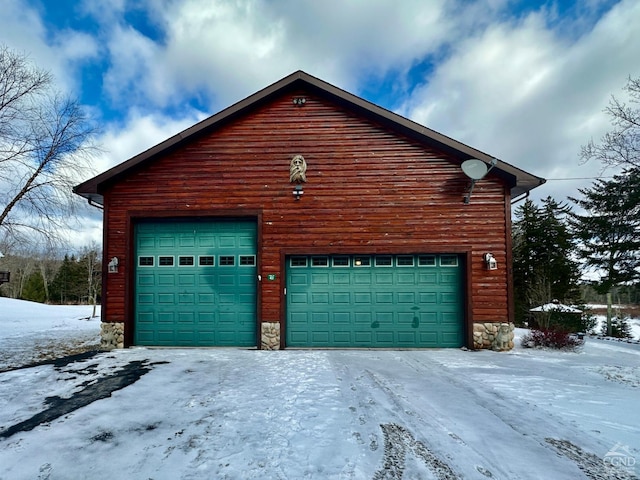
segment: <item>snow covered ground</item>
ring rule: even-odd
[[[523,349],[519,347],[508,353],[451,349],[393,351],[361,350],[291,350],[275,352],[237,349],[129,349],[0,373],[0,479],[257,479],[619,479],[640,478],[640,345],[589,339],[578,353]],[[33,344],[27,325],[50,325],[54,338],[98,333],[98,322],[76,319],[89,314],[65,307],[28,306],[25,318],[9,337],[1,336],[0,345]],[[0,298],[0,325],[3,329],[15,316]]]
[[[0,297],[0,372],[6,369],[29,364],[48,358],[99,347],[100,341],[100,310],[98,306],[96,317],[92,318],[93,306],[54,306]]]

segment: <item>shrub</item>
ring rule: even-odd
[[[521,338],[521,346],[528,348],[549,348],[563,350],[574,350],[583,344],[583,340],[568,332],[558,329],[548,329],[544,330],[533,330]]]
[[[594,333],[597,325],[598,324],[597,317],[589,306],[585,305],[580,305],[576,306],[583,312],[580,317],[580,328],[577,332],[588,333]]]
[[[554,311],[530,315],[528,324],[533,328],[543,331],[551,330],[558,331],[563,331],[569,333],[576,333],[581,332],[585,333],[592,332],[597,324],[597,318],[587,306],[583,305],[576,306],[582,313],[574,313],[559,311]]]
[[[628,316],[614,316],[611,320],[612,331],[611,336],[617,338],[631,338],[632,334],[631,327],[628,322]],[[601,334],[606,336],[608,334],[607,329],[607,324],[605,319],[601,326]]]
[[[592,331],[595,327],[597,323],[597,319],[587,307],[583,306],[579,306],[583,313],[581,314],[558,312],[553,312],[550,321],[550,328],[556,330],[573,333],[582,332],[586,333]]]

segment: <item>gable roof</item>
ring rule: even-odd
[[[495,158],[489,155],[352,94],[308,74],[302,71],[297,71],[225,109],[201,121],[151,148],[76,186],[73,191],[94,203],[103,204],[103,186],[116,181],[130,171],[159,155],[203,134],[209,132],[275,97],[292,90],[302,88],[333,101],[352,111],[359,113],[389,128],[425,144],[446,152],[463,162],[474,157],[490,164]],[[499,159],[491,174],[504,178],[510,186],[512,198],[522,195],[545,183],[545,179],[529,173]]]

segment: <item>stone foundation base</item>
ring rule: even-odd
[[[111,322],[101,322],[101,350],[107,350],[120,349],[124,348],[124,323],[120,322],[115,323]]]
[[[473,340],[475,349],[491,349],[499,351],[504,351],[511,350],[514,346],[514,331],[515,327],[513,323],[495,322],[487,322],[483,323],[474,323],[473,328]],[[124,323],[120,322],[103,322],[101,325],[101,349],[106,350],[119,349],[124,348]],[[280,350],[280,345],[281,335],[280,324],[277,322],[263,322],[261,326],[261,348],[264,350]]]
[[[261,325],[261,348],[264,350],[280,350],[280,324],[277,322],[263,322]]]
[[[492,349],[498,351],[504,351],[511,350],[514,346],[514,333],[515,325],[512,323],[498,322],[487,322],[483,323],[474,323],[473,328],[473,340],[475,349]]]

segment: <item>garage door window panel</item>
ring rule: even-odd
[[[153,267],[154,265],[154,257],[152,256],[140,256],[138,259],[138,266],[143,267]]]
[[[375,266],[378,267],[392,267],[393,265],[393,260],[392,256],[384,255],[380,255],[375,257]]]
[[[181,267],[193,267],[194,265],[194,257],[192,256],[179,256],[178,259],[178,265]]]
[[[458,265],[458,259],[457,255],[441,255],[440,258],[440,265],[443,267],[457,267]]]
[[[174,265],[174,257],[172,256],[160,256],[158,260],[158,265],[161,267],[173,267]]]
[[[328,267],[329,265],[328,257],[322,256],[315,256],[311,258],[311,266],[314,267]]]
[[[215,266],[215,257],[212,255],[208,255],[204,256],[199,256],[199,263],[198,261],[199,266],[204,267],[210,267]]]
[[[244,267],[251,266],[255,266],[256,264],[256,257],[253,255],[241,255],[239,258],[239,265]]]
[[[399,267],[413,267],[414,265],[414,256],[403,255],[399,255],[396,259],[396,265]]]
[[[350,258],[347,256],[335,256],[337,257],[332,257],[332,266],[334,267],[341,268],[339,267],[345,268],[350,266]]]
[[[368,256],[358,256],[354,257],[354,266],[357,267],[370,267],[371,265],[371,258]]]
[[[307,263],[308,261],[307,257],[299,256],[295,256],[290,258],[290,265],[292,268],[296,268],[307,267]]]
[[[235,256],[231,255],[221,255],[219,258],[219,265],[222,267],[226,267],[235,266]]]
[[[418,266],[423,267],[435,267],[436,265],[436,256],[434,255],[419,255],[418,258]]]

